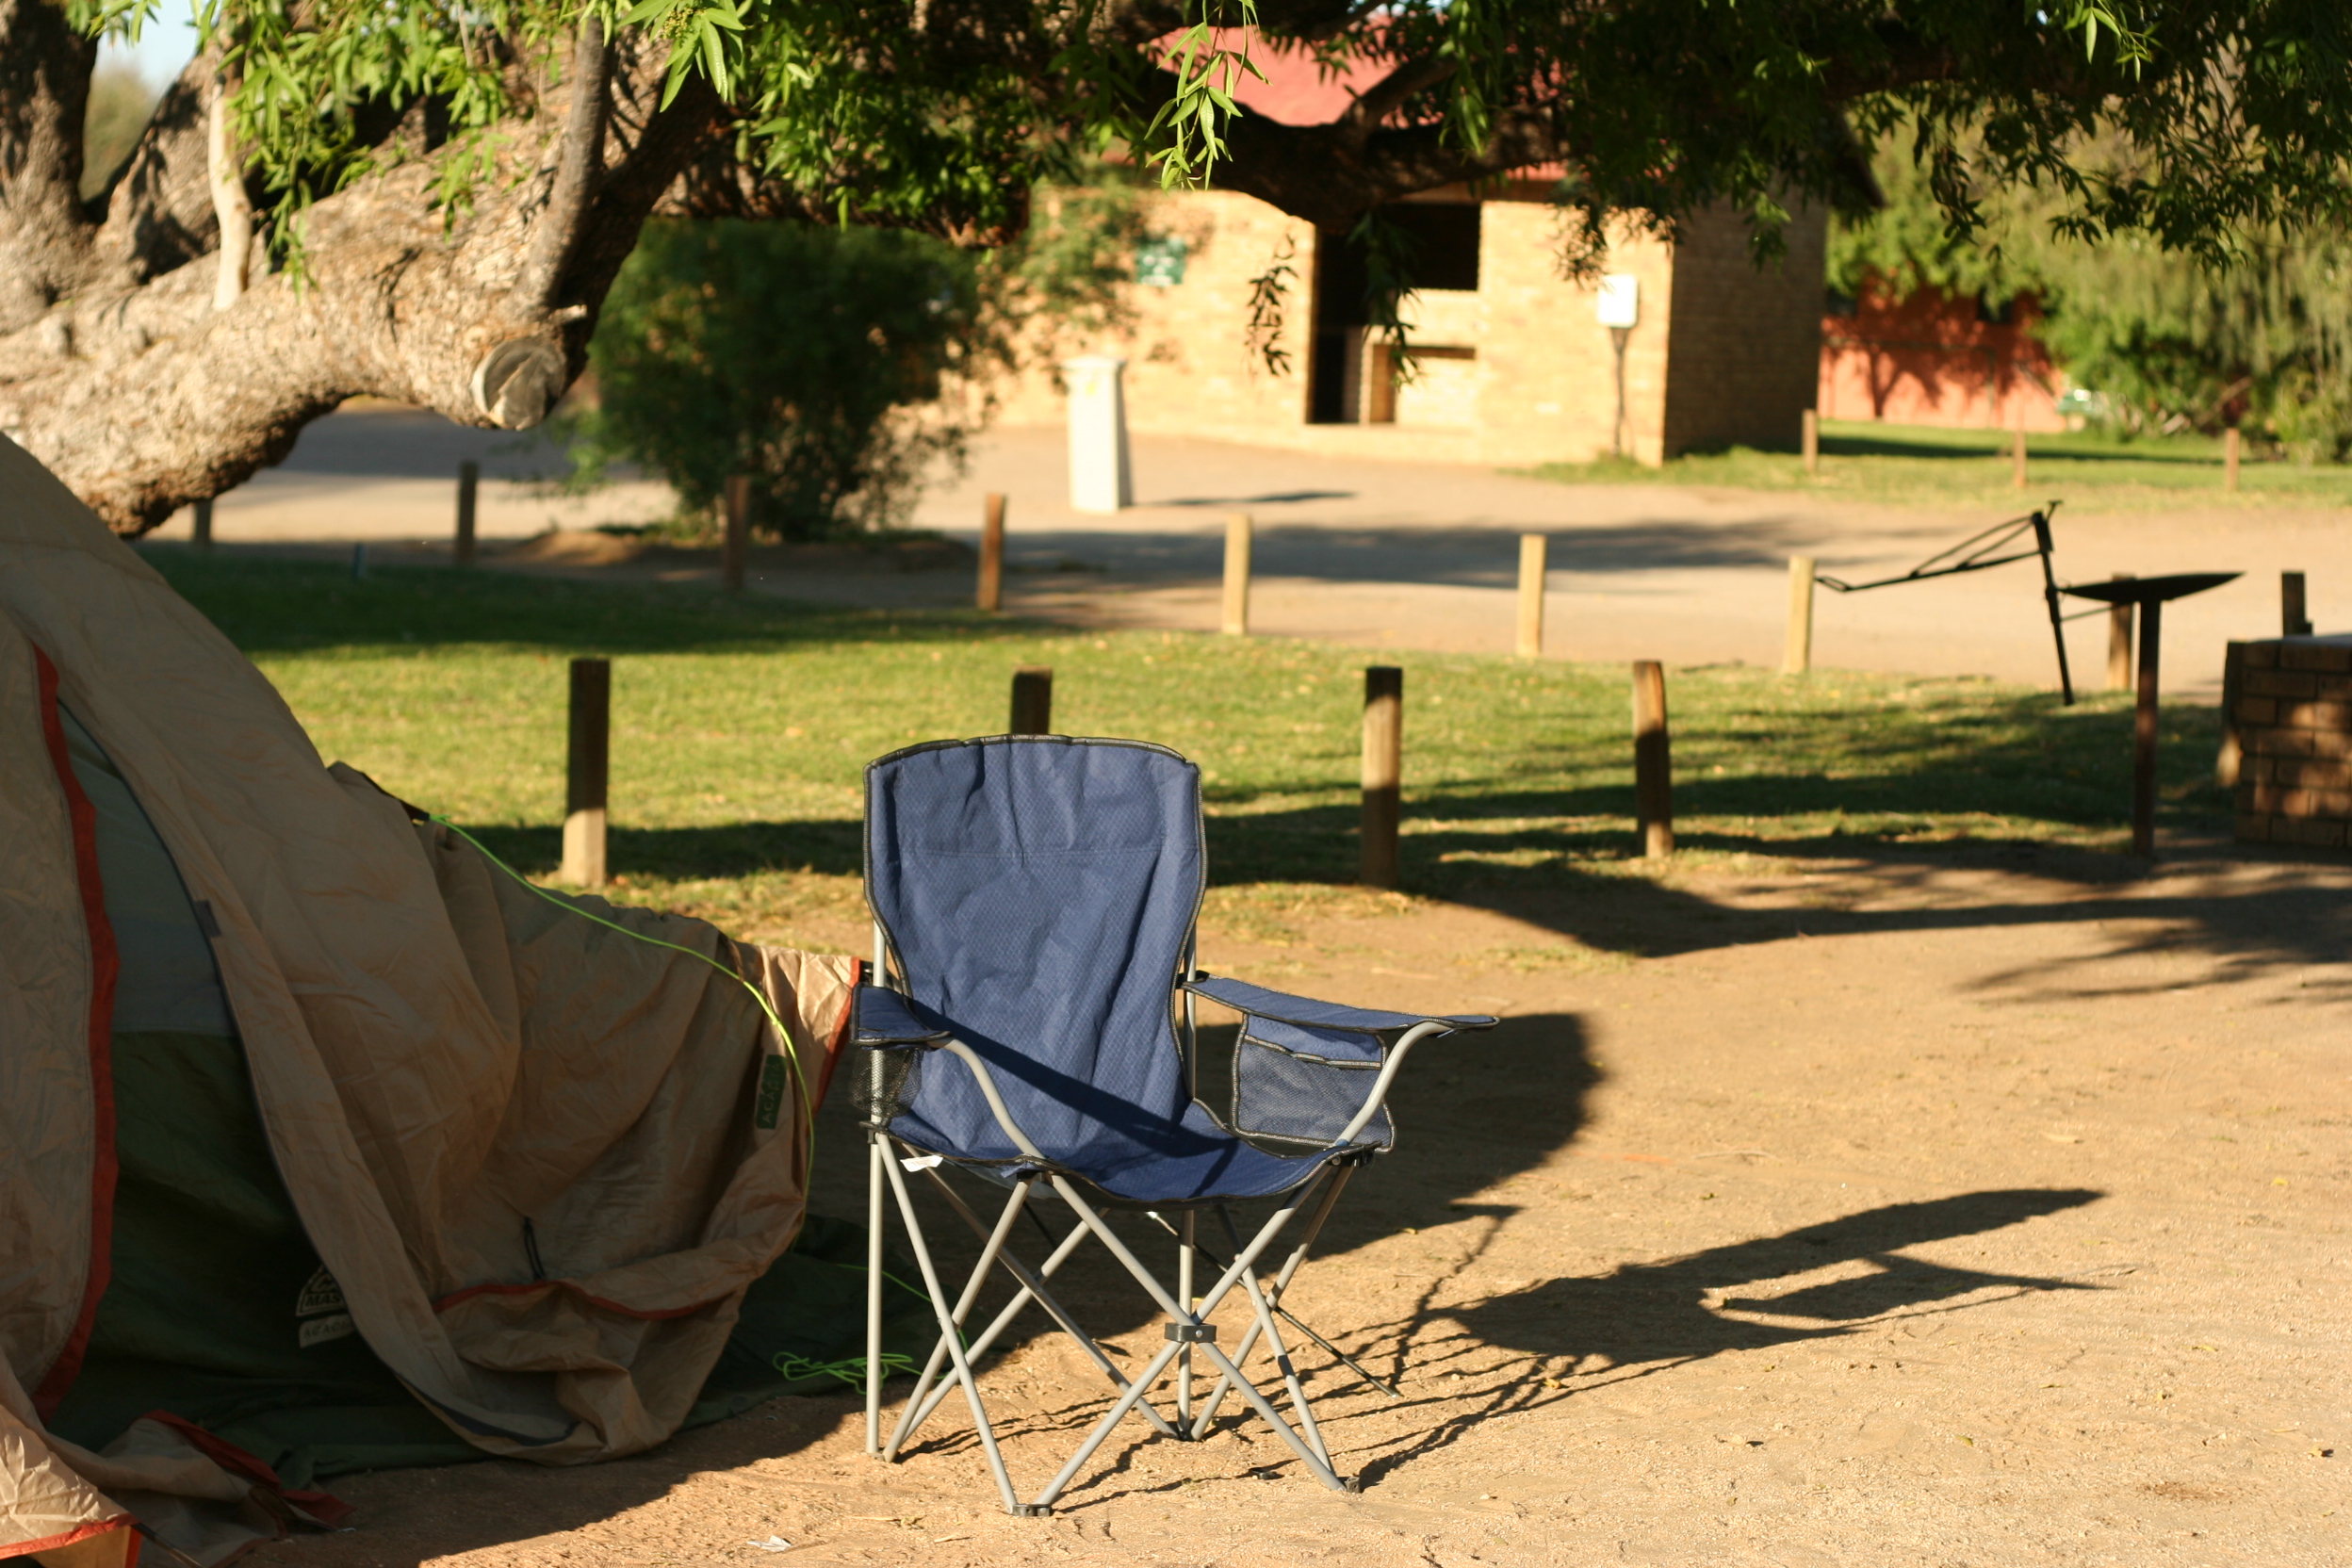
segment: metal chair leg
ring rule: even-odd
[[[968,1401],[988,1462],[998,1484],[1006,1511],[1017,1515],[1023,1511],[1004,1463],[969,1362],[963,1349],[902,1171],[895,1159],[885,1158],[879,1162],[894,1194],[902,1220],[906,1226],[944,1341]]]
[[[882,1452],[885,1459],[894,1461],[923,1415],[932,1408],[922,1401],[948,1351],[950,1339],[960,1340],[962,1327],[1030,1193],[1030,1181],[1018,1182],[993,1231],[988,1234],[981,1254],[952,1314],[954,1330],[937,1344],[902,1413],[901,1419]]]
[[[870,1154],[868,1224],[866,1386],[866,1453],[880,1456],[880,1401],[885,1370],[883,1364],[884,1203],[881,1164],[888,1156],[879,1132],[869,1133]]]

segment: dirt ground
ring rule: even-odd
[[[1500,1030],[1428,1046],[1401,1080],[1399,1148],[1361,1176],[1288,1304],[1402,1391],[1401,1403],[1354,1387],[1317,1351],[1302,1356],[1333,1450],[1362,1494],[1324,1492],[1254,1420],[1182,1446],[1130,1421],[1046,1519],[1000,1512],[959,1402],[944,1406],[900,1465],[867,1459],[855,1396],[784,1399],[620,1463],[560,1472],[504,1462],[340,1479],[358,1528],[265,1549],[267,1568],[655,1563],[1405,1565],[1530,1564],[2339,1564],[2352,1561],[2351,1065],[2346,1062],[2348,872],[2190,846],[2152,874],[2071,850],[1960,845],[1920,850],[1827,846],[1484,907],[1351,897],[1250,926],[1206,933],[1209,968],[1361,1004],[1500,1012]],[[1041,1486],[1104,1403],[1104,1386],[1060,1337],[1037,1333],[982,1374],[1019,1485]],[[1072,1306],[1134,1364],[1161,1336],[1107,1270],[1070,1273]],[[821,1139],[820,1209],[863,1214],[861,1150],[837,1104]]]

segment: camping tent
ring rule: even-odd
[[[340,1505],[304,1483],[335,1469],[485,1453],[569,1464],[637,1451],[774,1387],[773,1356],[743,1353],[747,1324],[789,1342],[828,1269],[785,1253],[803,1227],[809,1114],[843,1027],[856,960],[738,944],[698,920],[539,894],[351,768],[325,765],[272,687],[218,631],[23,450],[0,438],[0,1554],[84,1568],[135,1561],[140,1530],[207,1564],[304,1517],[332,1523]],[[860,1282],[835,1268],[844,1309]]]

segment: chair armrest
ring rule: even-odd
[[[875,1049],[936,1049],[948,1039],[953,1030],[942,1021],[934,1022],[911,999],[887,988],[861,984],[856,990],[853,1004],[853,1040],[858,1045]]]
[[[1499,1021],[1494,1016],[1412,1014],[1353,1007],[1282,993],[1230,978],[1203,975],[1180,983],[1183,989],[1207,997],[1235,1010],[1256,1017],[1304,1027],[1386,1033],[1430,1023],[1449,1031],[1480,1030],[1494,1027]]]

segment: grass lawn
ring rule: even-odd
[[[2197,435],[2128,439],[2095,432],[2029,435],[2029,486],[2021,493],[2012,483],[2009,432],[1822,420],[1819,477],[1806,477],[1796,452],[1762,452],[1745,448],[1677,458],[1656,469],[1618,461],[1545,465],[1534,476],[1567,482],[1643,482],[1777,490],[1809,490],[1840,497],[1912,503],[2027,508],[2053,498],[2105,511],[2167,508],[2187,504],[2220,507],[2325,506],[2352,504],[2352,466],[2247,458],[2241,465],[2241,491],[2225,494],[2221,441]]]
[[[1001,732],[1015,664],[1053,666],[1057,732],[1138,737],[1174,745],[1204,768],[1215,914],[1274,940],[1300,905],[1395,899],[1353,890],[1363,650],[1298,642],[1154,632],[1086,634],[964,612],[839,611],[678,588],[604,585],[442,568],[380,568],[362,582],[323,564],[204,557],[184,547],[151,545],[142,553],[259,663],[331,760],[348,760],[400,796],[466,825],[527,872],[551,873],[560,853],[567,657],[613,658],[612,864],[632,901],[691,910],[756,939],[789,941],[812,915],[856,908],[861,764],[908,742]],[[1824,672],[1793,680],[1741,666],[1670,670],[1678,838],[1692,858],[1799,857],[1827,846],[1976,839],[2044,840],[2120,850],[2129,803],[2129,715],[2123,696],[2093,696],[2067,710],[2051,694],[1993,683]],[[1633,857],[1628,676],[1624,668],[1403,652],[1406,684],[1406,890],[1439,897],[1620,875],[1672,875]],[[2227,801],[2212,785],[2213,711],[2179,706],[2166,713],[2163,812],[2170,828],[2226,832]]]

